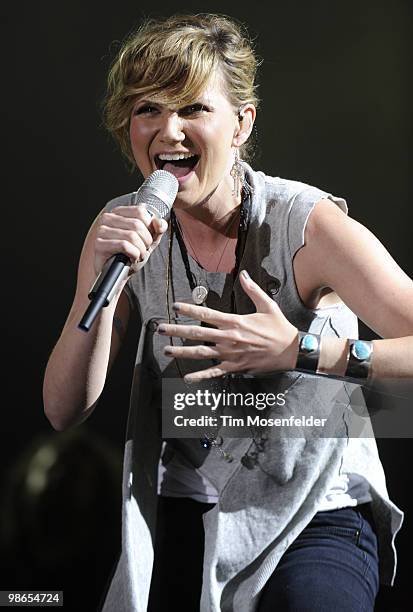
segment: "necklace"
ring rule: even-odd
[[[183,228],[180,223],[175,214],[171,215],[171,216],[175,223],[175,230],[177,230],[177,237],[182,239],[180,240],[181,251],[183,246],[186,252],[184,241],[185,238],[190,246],[192,251],[195,256],[195,260],[200,268],[200,276],[195,281],[195,285],[192,289],[192,297],[194,304],[201,305],[205,304],[209,289],[206,277],[202,279],[202,274],[205,270],[200,262],[200,258],[196,251],[188,234],[182,230]],[[231,236],[228,236],[225,242],[217,264],[214,271],[217,272],[221,263],[229,243]],[[226,229],[226,234],[228,234],[238,216],[236,213],[229,223]],[[182,240],[183,245],[181,245]]]
[[[203,287],[200,283],[197,284],[196,279],[190,268],[188,256],[177,219],[172,208],[168,245],[168,253],[166,269],[166,299],[168,323],[179,323],[179,316],[175,311],[171,317],[170,292],[175,302],[174,289],[172,279],[172,251],[173,237],[174,231],[180,248],[190,288],[194,297],[194,291],[198,286]],[[236,251],[236,264],[232,274],[234,283],[237,276],[243,251],[245,246],[246,236],[249,223],[249,214],[251,189],[246,189],[241,205],[240,216],[240,221]],[[230,464],[233,460],[233,456],[222,448],[224,440],[219,434],[219,426],[213,428],[212,432],[206,432],[199,441],[202,447],[208,450],[213,447],[224,460]],[[268,437],[265,431],[257,441],[252,431],[253,448],[248,450],[240,459],[242,465],[248,469],[252,469],[259,463],[259,454],[264,452],[266,441]],[[184,378],[178,359],[174,358],[174,361],[180,377]],[[232,290],[231,303],[231,312],[236,312],[234,293]],[[222,377],[225,381],[225,388],[228,389],[232,375]],[[229,240],[227,239],[217,267],[218,269]],[[204,305],[209,291],[205,288],[206,294],[201,303]],[[174,346],[172,335],[169,339],[170,346]],[[198,266],[203,269],[197,258],[196,259]],[[212,360],[215,365],[219,362]],[[191,247],[196,256],[196,251]],[[185,342],[181,339],[183,346]]]

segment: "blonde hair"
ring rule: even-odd
[[[228,17],[214,14],[199,14],[195,15],[176,15],[163,20],[148,20],[124,41],[109,71],[106,96],[103,103],[104,125],[117,142],[125,156],[135,166],[129,138],[129,125],[132,108],[137,96],[143,95],[162,103],[186,105],[194,101],[202,92],[213,74],[222,74],[225,94],[237,113],[245,103],[259,104],[255,80],[258,62],[253,50],[252,44],[244,27]],[[242,146],[241,154],[246,159],[252,146],[249,142]]]

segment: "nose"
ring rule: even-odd
[[[166,114],[162,120],[160,127],[160,141],[171,144],[172,143],[182,142],[186,138],[183,129],[183,122],[181,117],[175,112],[171,112]]]

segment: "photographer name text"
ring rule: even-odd
[[[196,418],[185,417],[177,414],[174,418],[174,425],[178,427],[215,427],[219,426],[224,427],[295,427],[323,427],[328,420],[325,418],[316,418],[312,416],[295,416],[275,418],[266,418],[259,415],[242,417],[234,417],[230,415],[222,415],[216,416],[203,415]]]

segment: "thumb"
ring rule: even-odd
[[[273,300],[260,288],[258,284],[254,282],[246,271],[247,270],[242,270],[240,274],[241,284],[242,287],[245,292],[250,298],[256,306],[257,312],[262,313],[274,313],[274,310],[277,306]]]
[[[159,229],[157,234],[155,234],[155,239],[152,244],[149,248],[148,250],[151,252],[157,247],[160,242],[168,227],[168,224],[164,220],[165,226],[161,226]]]
[[[152,221],[152,227],[155,234],[162,234],[167,230],[168,226],[168,224],[165,219],[156,217],[154,217]]]

